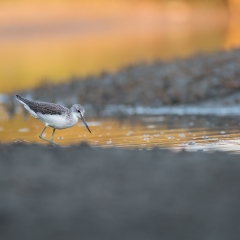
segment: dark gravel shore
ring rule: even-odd
[[[228,155],[224,153],[174,153],[170,151],[156,149],[149,151],[92,148],[85,144],[64,148],[56,148],[49,146],[16,144],[12,145],[0,145],[0,240],[9,240],[68,239],[73,240],[85,239],[143,240],[174,239],[209,239],[213,240],[240,239],[240,230],[239,226],[240,216],[240,166],[239,155]]]
[[[102,115],[107,106],[112,105],[122,105],[134,107],[141,106],[153,107],[174,106],[181,104],[198,104],[207,100],[212,100],[225,105],[240,103],[240,49],[235,49],[230,51],[222,51],[217,53],[197,55],[184,59],[175,60],[168,62],[157,61],[150,64],[145,63],[124,68],[115,73],[103,73],[101,76],[84,78],[74,77],[67,79],[62,84],[52,84],[51,79],[47,79],[39,86],[32,90],[17,93],[32,99],[41,101],[56,102],[69,107],[76,103],[81,103],[86,109],[89,115]],[[15,103],[13,99],[14,92],[9,98],[6,98],[6,105],[10,112],[13,110]]]

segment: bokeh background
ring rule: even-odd
[[[157,59],[167,60],[180,57],[185,57],[200,52],[211,52],[240,46],[240,1],[236,0],[135,0],[128,1],[124,0],[82,0],[78,1],[70,0],[57,0],[53,1],[41,0],[0,0],[0,93],[10,93],[15,91],[29,89],[38,85],[43,81],[62,82],[73,76],[85,77],[91,75],[97,75],[103,72],[112,72],[130,64],[135,64],[141,62],[151,62]]]

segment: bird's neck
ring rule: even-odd
[[[70,119],[75,122],[77,123],[78,121],[78,117],[76,113],[74,112],[72,108],[69,110]]]

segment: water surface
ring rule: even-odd
[[[129,116],[121,119],[111,118],[88,118],[86,114],[86,119],[93,134],[90,134],[83,124],[79,121],[77,125],[71,128],[63,130],[57,130],[55,134],[55,141],[62,146],[68,146],[72,144],[78,144],[82,142],[86,142],[93,146],[110,147],[137,148],[141,149],[166,148],[176,151],[183,149],[190,151],[225,151],[233,153],[240,153],[240,121],[238,117],[200,116],[180,116],[176,115],[154,116]],[[29,143],[49,144],[38,137],[45,124],[23,112],[20,112],[11,118],[2,110],[0,116],[0,142],[7,143],[12,143],[21,141]],[[52,129],[48,128],[45,133],[45,137],[50,138]]]

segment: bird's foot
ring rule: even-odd
[[[55,142],[50,140],[50,143],[54,144],[52,145],[61,146],[59,144],[55,143]]]
[[[39,136],[42,140],[46,141],[56,146],[60,146],[60,145],[54,142],[53,139],[49,139],[51,140],[45,138],[41,136]]]

